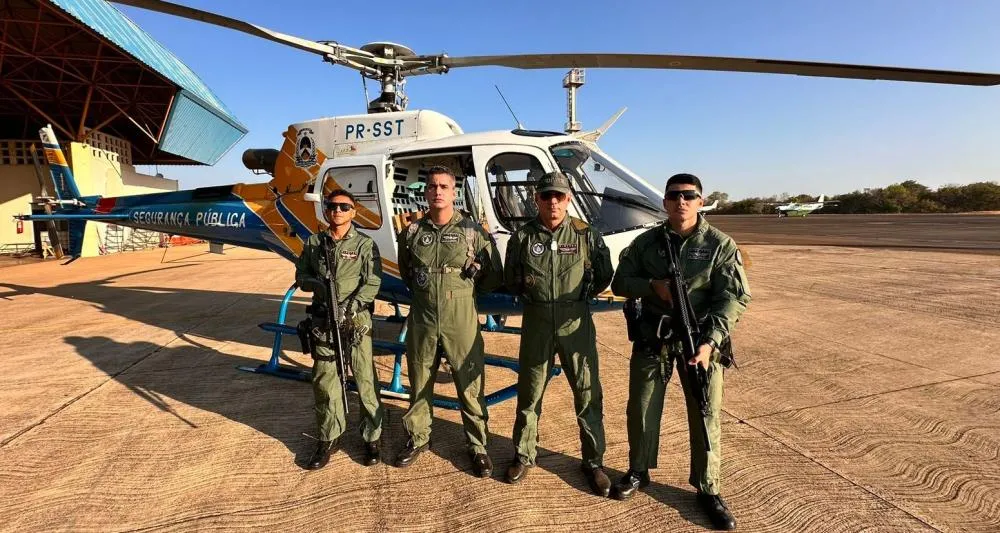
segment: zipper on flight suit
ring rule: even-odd
[[[436,340],[435,353],[435,357],[439,357],[437,346],[441,344],[441,316],[442,300],[441,302],[442,286],[444,277],[441,271],[440,258],[440,234],[439,229],[431,220],[430,224],[434,231],[434,244],[435,254],[434,263],[438,272],[435,273],[437,280],[435,314]]]
[[[555,231],[550,231],[550,239],[548,244],[548,248],[550,253],[550,302],[549,300],[551,318],[551,322],[553,330],[553,336],[555,336],[556,326],[556,315],[555,311],[556,305],[556,294],[555,290],[556,284],[556,250],[553,248],[558,248]],[[555,229],[558,231],[561,227],[561,225]]]

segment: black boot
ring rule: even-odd
[[[698,503],[708,516],[714,528],[718,530],[736,530],[736,521],[722,497],[718,495],[711,495],[699,492],[697,496]]]
[[[512,484],[516,484],[526,477],[531,467],[531,466],[524,463],[516,456],[505,472],[505,482]]]
[[[428,449],[430,445],[430,441],[419,447],[414,446],[413,438],[409,439],[405,448],[399,452],[396,458],[396,467],[406,467],[413,464],[422,452]]]
[[[626,500],[632,496],[639,488],[644,488],[650,483],[650,479],[648,471],[644,471],[640,472],[629,469],[623,477],[618,480],[613,489],[613,496],[619,500]]]
[[[600,496],[607,497],[610,492],[611,484],[610,480],[604,471],[602,466],[593,466],[583,463],[581,468],[593,493]]]
[[[337,451],[337,439],[330,441],[319,441],[316,449],[304,468],[308,470],[315,470],[324,467],[328,462],[331,455]]]
[[[491,477],[493,468],[493,463],[487,454],[483,453],[473,454],[471,458],[473,467],[473,471],[476,476],[482,478],[486,478]]]
[[[381,453],[379,441],[366,442],[366,453],[364,461],[364,466],[372,466],[378,464],[381,459]]]

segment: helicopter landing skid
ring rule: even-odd
[[[286,292],[279,309],[277,322],[262,323],[258,326],[263,330],[273,334],[272,354],[268,362],[255,367],[247,366],[237,366],[238,370],[300,381],[311,382],[312,371],[302,367],[279,364],[282,353],[282,341],[284,335],[298,336],[295,327],[285,324],[288,304],[298,287],[294,283]],[[398,399],[409,399],[409,392],[402,384],[402,369],[407,331],[405,319],[400,312],[399,306],[395,305],[395,315],[387,317],[373,317],[374,320],[404,324],[396,342],[373,339],[373,348],[394,353],[393,375],[388,386],[381,385],[380,393],[382,397]],[[517,395],[515,383],[485,396],[487,406],[511,399]],[[496,321],[492,315],[487,315],[486,323],[480,327],[485,331],[520,335],[521,328],[509,327]],[[485,364],[509,369],[515,372],[519,370],[519,362],[491,356],[485,356]],[[461,409],[459,402],[451,398],[440,398],[436,397],[433,404],[437,407],[455,410]],[[561,374],[561,368],[555,365],[550,374],[550,378]],[[349,379],[347,388],[356,392],[356,384]]]

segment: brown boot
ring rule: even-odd
[[[604,471],[602,466],[591,466],[585,463],[580,466],[587,479],[591,489],[594,494],[607,498],[610,492],[611,484],[610,480]]]
[[[430,445],[430,441],[420,446],[415,446],[411,437],[404,449],[400,451],[396,458],[396,467],[406,467],[413,464],[422,452],[428,449]]]
[[[526,477],[532,465],[525,464],[516,457],[507,468],[505,476],[505,482],[512,484],[516,484]]]

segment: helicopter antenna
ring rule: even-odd
[[[494,85],[500,96],[503,101],[510,112],[516,123],[518,129],[525,129],[521,122],[519,120],[497,85]]]

